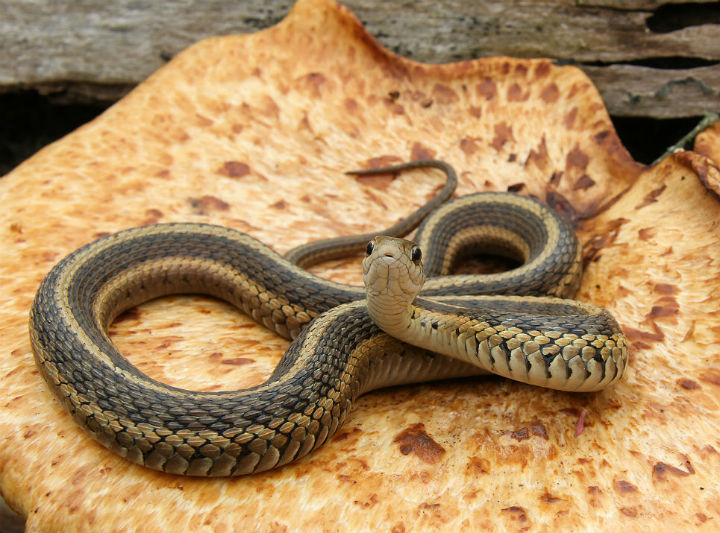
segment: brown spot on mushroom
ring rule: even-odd
[[[272,204],[270,204],[270,207],[276,209],[280,210],[284,210],[287,208],[287,204],[284,200],[280,200]]]
[[[666,296],[657,301],[658,305],[654,305],[648,315],[648,318],[653,319],[677,315],[679,312],[679,305],[676,299],[671,296]]]
[[[447,86],[442,84],[437,83],[433,88],[432,93],[433,98],[437,103],[442,105],[447,104],[452,104],[456,103],[459,99],[458,95],[454,90]]]
[[[627,326],[622,327],[630,343],[636,343],[640,342],[652,344],[665,340],[665,335],[654,322],[652,323],[654,331],[650,332],[644,331]]]
[[[378,503],[378,497],[376,493],[372,493],[367,500],[354,500],[353,503],[367,509],[372,507]]]
[[[562,215],[574,226],[576,225],[580,217],[579,213],[575,209],[571,203],[561,193],[552,190],[548,190],[546,196],[546,201],[549,206]]]
[[[490,462],[486,459],[473,456],[470,460],[467,466],[467,472],[470,474],[488,474],[490,471]]]
[[[411,160],[428,159],[433,159],[437,152],[426,147],[419,142],[415,142],[412,148],[411,153]]]
[[[314,98],[320,98],[322,95],[322,91],[328,80],[322,73],[316,72],[312,72],[300,78],[301,85],[308,90]]]
[[[441,504],[437,503],[424,502],[418,506],[419,509],[428,510],[436,510],[440,508]]]
[[[633,484],[623,479],[617,480],[617,478],[614,482],[613,487],[616,492],[620,494],[637,492],[638,491],[637,487]]]
[[[362,166],[363,169],[372,169],[381,168],[398,164],[403,162],[403,159],[397,156],[391,155],[385,155],[381,156],[368,159]]]
[[[516,193],[520,191],[525,187],[525,183],[516,183],[507,186],[507,191]]]
[[[596,233],[587,241],[583,247],[583,261],[585,265],[594,260],[601,249],[613,243],[616,239],[622,225],[628,222],[628,219],[622,218],[617,218],[607,222],[603,228],[598,228]]]
[[[445,449],[427,434],[423,423],[417,423],[411,425],[396,436],[393,441],[400,445],[400,451],[404,456],[412,453],[418,456],[418,458],[427,463],[437,463],[445,453]]]
[[[707,445],[703,447],[701,451],[704,458],[706,458],[709,456],[716,456],[720,455],[716,449],[711,445]]]
[[[541,95],[542,100],[548,103],[553,103],[557,101],[559,97],[559,90],[556,84],[553,82],[548,85],[542,90]]]
[[[211,126],[214,122],[213,120],[208,117],[205,116],[198,113],[196,113],[195,116],[195,122],[194,120],[195,125],[199,126],[200,127],[206,127]]]
[[[460,149],[468,156],[473,155],[478,149],[478,145],[476,139],[470,138],[463,138],[460,142]]]
[[[564,124],[567,130],[568,129],[572,129],[573,125],[574,125],[578,110],[578,108],[577,107],[573,107],[573,109],[565,116],[564,120]]]
[[[470,106],[468,112],[469,110],[470,115],[479,120],[482,116],[482,108],[475,106]]]
[[[654,285],[654,292],[665,295],[673,295],[678,293],[679,289],[676,285],[665,283],[659,283]]]
[[[649,205],[653,203],[657,202],[657,199],[660,195],[666,188],[666,183],[649,192],[644,198],[642,202],[636,206],[636,209],[640,209]]]
[[[520,441],[525,440],[533,436],[538,436],[546,440],[548,439],[547,429],[545,427],[543,423],[537,421],[532,423],[527,426],[514,430],[516,431],[509,432],[509,435],[516,440]]]
[[[656,232],[654,228],[640,228],[642,229],[638,230],[638,235],[639,239],[643,241],[647,241],[653,237],[654,237]]]
[[[563,501],[563,499],[553,495],[546,489],[544,493],[540,496],[539,500],[545,503],[551,504]]]
[[[509,435],[516,440],[521,441],[529,438],[529,429],[526,427],[524,427],[514,431]]]
[[[227,161],[220,170],[219,173],[226,176],[236,178],[242,177],[250,173],[251,170],[248,164],[238,161]]]
[[[162,211],[155,209],[148,209],[145,213],[146,217],[144,221],[143,221],[141,225],[157,224],[163,215]]]
[[[568,154],[566,158],[566,168],[576,167],[584,171],[587,167],[589,162],[589,157],[576,145]]]
[[[308,116],[307,113],[305,113],[299,123],[297,127],[298,130],[302,131],[302,130],[306,131],[310,133],[314,133],[314,131],[311,124]]]
[[[491,145],[496,151],[500,151],[501,148],[509,141],[515,141],[513,134],[512,126],[509,126],[506,122],[502,121],[495,125],[494,128],[495,135],[491,144]]]
[[[551,65],[549,61],[544,61],[538,63],[535,68],[534,75],[536,79],[544,77],[550,72]]]
[[[519,506],[511,506],[506,508],[501,509],[501,511],[510,515],[514,519],[521,522],[527,522],[527,515],[526,511],[523,507]]]
[[[573,190],[586,190],[595,185],[595,181],[587,174],[583,174],[575,183],[573,186]]]
[[[529,97],[529,91],[524,92],[519,84],[514,83],[509,87],[507,95],[508,101],[526,101]]]
[[[345,109],[349,112],[354,114],[358,111],[359,107],[359,105],[355,99],[351,98],[346,98],[344,102]]]
[[[228,365],[240,366],[248,364],[255,362],[253,359],[249,358],[237,357],[239,358],[223,359],[220,363]]]
[[[540,422],[535,422],[530,424],[530,430],[533,435],[538,436],[548,441],[548,435],[546,427]]]
[[[549,163],[549,155],[547,149],[546,139],[544,135],[536,149],[531,149],[529,154],[525,162],[525,166],[532,164],[541,170],[545,170]]]
[[[686,459],[685,464],[687,471],[678,468],[667,464],[663,462],[656,463],[653,467],[653,481],[667,481],[667,476],[672,475],[678,477],[686,477],[695,473],[695,471],[688,459]]]
[[[366,186],[385,191],[398,175],[390,172],[386,174],[370,175],[365,176],[361,175],[355,176],[355,179],[360,183]]]
[[[483,97],[487,100],[491,100],[495,97],[497,92],[497,88],[495,82],[491,78],[487,77],[477,85],[476,89],[478,94]]]
[[[695,380],[685,378],[681,378],[676,381],[677,384],[684,389],[689,390],[696,390],[702,388]]]
[[[629,517],[633,518],[637,517],[637,509],[634,507],[622,507],[624,508],[620,508],[620,512]]]
[[[229,204],[221,199],[211,195],[205,195],[199,198],[191,198],[190,201],[192,207],[202,213],[212,210],[225,211],[231,208]]]

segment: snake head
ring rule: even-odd
[[[407,240],[385,236],[378,236],[368,243],[366,256],[362,264],[364,281],[368,297],[389,298],[388,302],[396,301],[398,306],[406,306],[413,301],[421,289],[425,280],[425,276],[421,261],[422,253],[415,243]]]

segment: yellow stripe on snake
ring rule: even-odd
[[[626,343],[617,322],[602,308],[565,299],[576,292],[581,274],[579,247],[574,233],[560,217],[535,200],[508,193],[479,193],[448,202],[424,220],[414,243],[391,237],[376,237],[369,243],[363,265],[365,288],[339,284],[314,276],[250,236],[228,228],[196,223],[151,225],[119,232],[84,246],[58,263],[41,283],[31,311],[30,334],[37,363],[47,383],[78,422],[99,442],[131,461],[169,473],[202,476],[233,476],[265,471],[301,458],[330,439],[347,417],[357,396],[379,387],[492,372],[530,384],[570,391],[598,391],[621,378],[627,361]],[[176,293],[201,293],[228,301],[260,323],[294,340],[267,382],[246,390],[212,393],[183,390],[154,381],[131,365],[111,342],[106,329],[120,312],[153,298]],[[492,275],[445,275],[473,247],[521,260],[522,267]],[[312,244],[290,252],[293,261],[306,264],[358,246],[358,238],[326,243]],[[449,180],[431,207],[445,199],[455,187],[455,173],[444,162],[424,161],[390,168],[390,172],[430,165],[445,171]],[[390,229],[397,234],[411,229],[404,223]],[[410,228],[419,221],[409,216]]]

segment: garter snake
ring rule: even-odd
[[[573,231],[553,212],[536,201],[513,194],[490,194],[456,198],[426,219],[416,235],[418,245],[386,236],[371,240],[363,263],[365,289],[336,283],[312,275],[250,236],[225,227],[196,223],[155,224],[122,231],[83,246],[59,262],[42,281],[31,309],[29,330],[36,362],[50,387],[74,418],[99,442],[135,463],[170,473],[200,476],[234,476],[264,471],[296,460],[326,442],[344,421],[358,395],[383,386],[494,372],[525,382],[567,390],[598,390],[620,379],[628,356],[621,330],[609,313],[595,306],[548,296],[521,296],[517,294],[572,296],[581,277],[578,244]],[[262,324],[293,341],[267,382],[243,391],[198,393],[162,384],[141,373],[119,353],[106,331],[118,313],[153,298],[176,293],[200,293],[226,300]],[[487,276],[442,276],[482,234],[494,251],[525,261],[521,268]],[[417,299],[423,280],[419,246],[423,246],[429,278]],[[461,222],[447,222],[447,213],[462,212]],[[500,291],[510,295],[461,296]]]

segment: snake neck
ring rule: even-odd
[[[622,377],[627,360],[627,349],[621,330],[615,321],[604,309],[588,304],[547,297],[534,298],[528,297],[487,296],[478,298],[471,308],[458,307],[455,303],[418,298],[402,312],[398,309],[392,317],[384,318],[368,308],[375,323],[388,334],[404,342],[469,363],[486,371],[523,382],[561,390],[588,391],[600,390]]]
[[[404,302],[398,302],[397,296],[385,294],[377,294],[373,295],[368,295],[367,302],[368,313],[378,327],[387,333],[401,340],[406,329],[411,320],[414,307]]]
[[[408,305],[398,305],[397,301],[390,296],[368,298],[368,311],[375,324],[391,336],[408,343],[421,346],[428,350],[439,353],[477,365],[477,359],[466,351],[464,344],[458,343],[457,329],[459,324],[458,319],[462,322],[461,318],[441,312],[437,312],[424,305],[426,301],[419,299]]]

